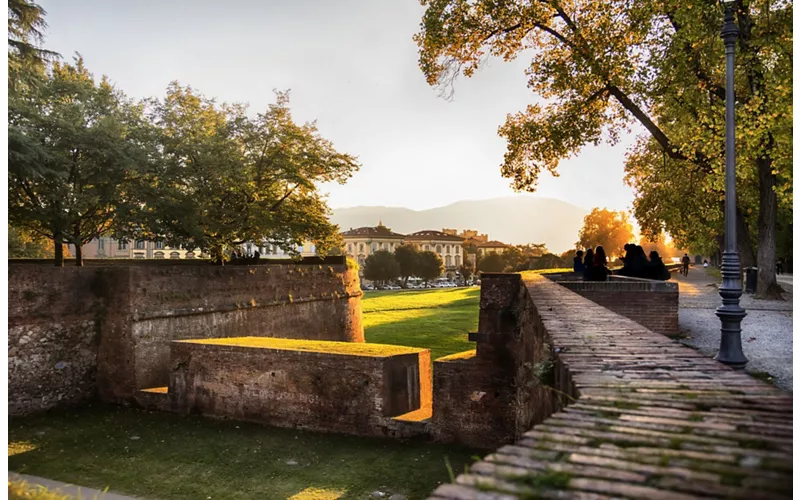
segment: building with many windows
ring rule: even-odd
[[[451,271],[455,270],[462,265],[463,259],[463,251],[462,246],[464,239],[460,237],[442,231],[432,230],[422,230],[405,236],[404,242],[413,244],[418,247],[421,251],[433,251],[441,258],[447,271]]]
[[[363,267],[368,256],[380,250],[386,250],[394,253],[395,248],[403,243],[404,235],[393,232],[379,222],[378,226],[374,227],[363,227],[349,230],[341,233],[344,241],[344,253],[358,262],[359,266]]]
[[[163,241],[156,241],[136,240],[132,241],[120,240],[109,237],[101,237],[92,240],[81,247],[83,259],[188,259],[201,258],[201,253],[199,249],[189,250],[167,246]],[[70,254],[75,255],[75,245],[69,245]]]
[[[344,253],[358,262],[363,267],[368,256],[380,250],[386,250],[392,252],[399,246],[403,244],[412,244],[422,251],[432,251],[439,255],[445,266],[448,276],[453,277],[457,269],[464,262],[463,247],[462,249],[463,238],[443,231],[433,230],[424,230],[406,235],[394,232],[379,222],[378,226],[352,229],[341,233],[344,241]]]

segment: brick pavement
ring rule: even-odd
[[[578,396],[575,401],[526,433],[516,444],[503,446],[474,465],[453,484],[441,485],[430,498],[489,500],[520,498],[646,498],[651,500],[707,497],[759,499],[789,498],[792,494],[792,396],[653,332],[542,277],[536,275],[525,283],[542,325],[571,376]]]

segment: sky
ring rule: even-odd
[[[248,102],[253,112],[263,111],[274,98],[273,89],[291,90],[291,108],[296,121],[316,120],[320,133],[340,150],[357,156],[362,168],[344,185],[324,185],[331,208],[380,205],[405,207],[418,210],[442,206],[461,200],[483,199],[514,195],[508,180],[499,175],[506,142],[496,133],[508,113],[516,113],[538,99],[527,87],[524,71],[530,59],[523,56],[511,62],[493,60],[471,79],[459,78],[452,101],[440,98],[437,89],[428,86],[417,64],[417,47],[411,37],[418,31],[423,9],[415,0],[268,1],[138,0],[134,2],[39,0],[47,12],[46,46],[68,60],[78,51],[95,76],[105,75],[132,99],[164,95],[167,85],[175,79],[223,102]],[[535,195],[560,199],[584,208],[630,209],[634,193],[623,183],[625,150],[634,142],[631,135],[615,146],[585,147],[580,154],[561,163],[559,178],[543,173]]]

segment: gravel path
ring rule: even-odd
[[[775,385],[791,393],[793,388],[792,357],[793,342],[792,335],[792,286],[782,282],[781,284],[786,291],[783,301],[756,300],[750,294],[744,294],[741,299],[741,303],[748,313],[742,324],[742,336],[744,355],[750,360],[745,370],[750,373],[765,372],[773,376]],[[685,337],[682,342],[710,356],[715,356],[719,348],[720,330],[720,322],[714,311],[721,303],[716,284],[718,280],[708,275],[703,268],[693,267],[686,278],[678,274],[672,278],[679,283],[680,297],[679,323],[681,332]]]

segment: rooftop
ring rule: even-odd
[[[405,238],[405,235],[393,232],[388,228],[379,224],[378,226],[372,227],[362,227],[342,232],[341,235],[345,237],[354,237],[358,236],[363,237],[376,237],[394,239],[401,239]]]
[[[432,230],[422,230],[410,234],[404,239],[411,240],[437,240],[459,242],[463,242],[464,238],[446,233],[442,231]]]

